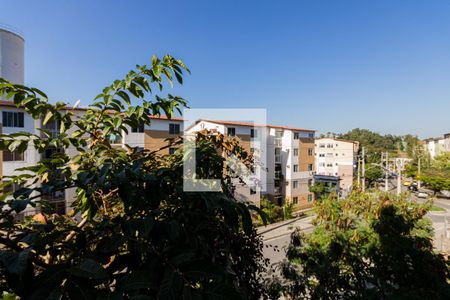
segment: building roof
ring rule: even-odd
[[[195,122],[198,123],[201,121],[209,122],[218,124],[227,125],[239,126],[254,127],[265,127],[279,129],[285,129],[287,130],[298,131],[315,132],[315,130],[286,126],[275,125],[269,124],[255,124],[250,122],[232,121],[220,120],[216,120],[200,119]]]
[[[150,117],[151,119],[160,120],[166,120],[179,121],[183,121],[184,119],[180,117],[175,117],[169,118],[165,115],[151,115]],[[17,107],[13,101],[1,100],[0,101],[0,106],[14,107],[17,108]],[[66,106],[66,109],[71,110],[77,110],[84,111],[88,109],[89,108],[83,107],[78,107],[74,108],[70,106]]]
[[[345,142],[352,143],[358,145],[359,145],[359,142],[358,141],[348,140],[335,138],[329,137],[324,137],[322,138],[316,138],[316,140],[326,139],[330,139],[336,141]]]
[[[170,118],[165,115],[150,115],[150,118],[153,119],[162,120],[179,121],[184,121],[184,119],[180,117],[175,117],[175,116]]]

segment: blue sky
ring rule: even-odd
[[[85,105],[105,86],[115,79],[120,78],[135,65],[149,62],[152,54],[162,55],[168,53],[184,60],[192,72],[183,86],[171,92],[185,97],[192,108],[267,108],[269,122],[274,123],[316,129],[321,132],[344,132],[355,127],[366,128],[380,132],[398,134],[413,133],[422,137],[437,136],[450,131],[450,1],[381,1],[344,0],[250,1],[213,0],[197,1],[78,0],[52,1],[46,0],[34,1],[0,0],[0,22],[16,27],[24,33],[26,41],[26,83],[42,89],[53,99],[72,103],[80,98]]]

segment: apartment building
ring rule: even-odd
[[[426,149],[432,159],[444,152],[450,152],[450,133],[446,133],[443,137],[435,138],[430,138],[423,141]]]
[[[166,116],[151,116],[151,124],[143,126],[139,128],[129,128],[127,133],[123,132],[122,136],[117,138],[116,143],[133,147],[140,147],[148,150],[157,151],[161,154],[171,154],[175,152],[177,146],[167,147],[168,143],[168,139],[172,139],[181,135],[183,131],[183,119],[178,117],[167,118]]]
[[[315,140],[316,174],[319,175],[336,177],[339,182],[339,188],[343,193],[347,193],[351,191],[353,182],[353,179],[359,146],[358,142],[343,140],[332,138],[321,138]]]
[[[223,134],[239,139],[244,149],[253,153],[256,159],[261,165],[261,169],[264,173],[258,187],[251,187],[241,184],[236,189],[237,200],[250,201],[259,206],[261,197],[265,197],[281,206],[286,202],[292,203],[296,209],[300,209],[311,206],[313,201],[313,194],[309,192],[309,186],[312,182],[314,167],[314,130],[284,126],[268,125],[261,125],[245,122],[213,120],[198,120],[195,124],[187,129],[188,132],[195,132],[203,129],[214,130]],[[261,135],[265,135],[265,146],[260,148],[265,153],[258,153],[254,151],[257,140]]]

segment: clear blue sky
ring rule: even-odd
[[[198,1],[76,0],[55,1],[46,0],[34,1],[0,0],[0,21],[20,29],[26,37],[26,83],[43,89],[55,100],[62,100],[73,103],[79,98],[86,105],[102,88],[113,80],[121,77],[136,64],[146,64],[152,55],[169,53],[184,60],[192,72],[183,87],[174,91],[188,100],[192,108],[222,107],[268,108],[269,122],[316,129],[322,132],[343,132],[355,127],[396,134],[413,133],[422,137],[435,136],[450,131],[450,1],[391,0],[381,1],[344,0],[250,1],[212,0]]]

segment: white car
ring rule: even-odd
[[[428,194],[423,192],[419,192],[418,194],[417,192],[417,197],[420,198],[428,198]]]

